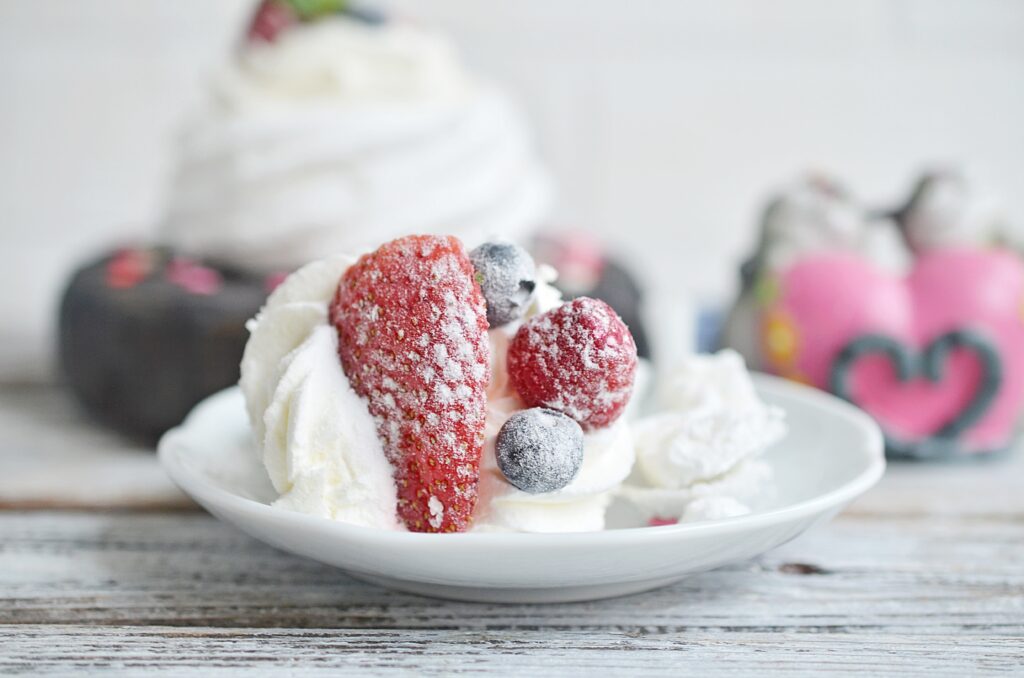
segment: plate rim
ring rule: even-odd
[[[160,439],[157,452],[160,464],[171,479],[183,492],[219,518],[211,507],[223,506],[236,512],[254,513],[261,518],[324,530],[341,539],[402,547],[424,544],[437,545],[440,538],[452,545],[489,547],[511,546],[519,549],[532,545],[549,548],[556,544],[566,548],[597,546],[626,546],[674,541],[714,533],[727,534],[767,528],[823,514],[830,509],[843,506],[875,485],[885,472],[886,464],[882,432],[872,418],[857,407],[826,392],[774,376],[755,372],[751,374],[758,389],[810,400],[814,405],[831,411],[853,422],[866,436],[862,451],[868,458],[868,465],[863,471],[833,490],[783,507],[719,520],[586,532],[527,533],[515,532],[476,532],[437,534],[372,528],[282,509],[226,491],[178,460],[178,441],[195,415],[205,404],[239,390],[237,386],[227,388],[208,397],[195,406],[182,423],[166,432]]]

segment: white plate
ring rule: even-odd
[[[275,495],[253,449],[242,397],[237,387],[217,394],[199,404],[182,425],[164,435],[158,453],[165,469],[180,488],[217,517],[278,548],[338,567],[355,577],[400,590],[453,599],[495,602],[556,602],[586,600],[628,594],[662,586],[696,573],[753,557],[789,541],[813,525],[829,518],[879,480],[885,466],[881,433],[871,419],[852,406],[822,392],[771,377],[757,376],[758,390],[766,400],[786,409],[790,433],[764,457],[774,470],[777,491],[771,505],[747,516],[707,522],[573,534],[423,534],[369,529],[270,507]]]

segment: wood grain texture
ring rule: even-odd
[[[979,517],[955,519],[844,517],[754,562],[696,576],[667,589],[608,601],[547,606],[487,605],[439,601],[384,590],[355,581],[337,570],[271,549],[202,514],[0,512],[0,672],[73,671],[95,669],[226,672],[234,666],[256,676],[282,669],[382,671],[395,668],[432,675],[460,670],[547,675],[604,670],[669,674],[688,668],[709,675],[908,674],[960,675],[1024,671],[1024,525],[1020,521]]]
[[[9,636],[16,648],[0,671],[35,673],[54,669],[61,670],[139,673],[265,676],[298,673],[379,675],[399,670],[410,675],[445,675],[466,674],[551,676],[591,674],[680,676],[690,672],[702,676],[825,676],[967,676],[986,672],[1010,675],[1019,667],[1019,645],[1010,639],[965,638],[955,635],[883,639],[871,634],[851,633],[834,638],[813,634],[758,632],[711,634],[687,632],[582,632],[542,630],[422,631],[367,632],[355,630],[270,631],[245,629],[201,629],[185,632],[170,628],[107,628],[74,627],[58,632],[50,629],[14,627]]]
[[[195,505],[173,485],[160,468],[153,450],[126,439],[92,422],[74,402],[69,391],[50,385],[0,385],[0,508],[132,508],[144,510],[195,509]]]
[[[832,522],[755,561],[695,576],[665,589],[608,601],[542,606],[473,604],[432,600],[363,584],[332,568],[269,548],[176,499],[163,478],[151,453],[115,447],[116,439],[90,427],[58,392],[41,387],[0,387],[0,499],[8,508],[0,511],[0,674],[149,674],[256,677],[283,673],[448,675],[467,672],[491,675],[612,675],[903,676],[1024,675],[1024,455],[964,465],[892,465],[881,483]],[[111,476],[97,460],[129,453],[137,477]],[[26,489],[11,502],[30,467],[39,483]],[[58,506],[61,510],[15,510],[28,506]],[[96,453],[85,462],[82,449]]]

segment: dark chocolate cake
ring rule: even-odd
[[[199,400],[238,381],[239,364],[248,335],[244,323],[256,313],[279,276],[257,276],[219,269],[176,255],[164,248],[120,249],[81,268],[72,276],[61,303],[59,322],[60,363],[67,383],[84,407],[95,417],[124,432],[151,441],[180,421]]]

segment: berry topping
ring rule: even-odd
[[[554,235],[546,235],[538,238],[535,248],[538,261],[552,265],[559,273],[558,286],[571,296],[578,296],[596,287],[603,276],[607,263],[601,243],[593,234],[583,231],[575,231]]]
[[[531,319],[519,328],[508,349],[507,367],[511,383],[528,407],[542,406],[563,412],[574,419],[586,430],[608,426],[621,415],[631,396],[637,364],[637,349],[628,328],[605,302],[585,297],[580,297],[548,312]]]
[[[330,320],[338,332],[340,361],[355,391],[366,399],[398,484],[398,514],[410,530],[431,532],[462,531],[468,528],[475,504],[486,413],[486,389],[491,375],[484,299],[474,279],[474,270],[460,242],[453,237],[411,236],[398,239],[363,257],[344,273],[330,309]]]
[[[155,266],[155,256],[153,252],[147,250],[133,249],[123,249],[116,252],[107,263],[106,270],[106,280],[108,287],[122,289],[133,287],[147,278],[152,272]]]
[[[290,273],[287,271],[276,271],[266,276],[264,280],[264,289],[267,294],[271,293],[279,286],[283,283]]]
[[[528,305],[536,286],[534,261],[523,247],[509,243],[484,243],[468,253],[476,272],[476,277],[487,303],[487,319],[490,327],[497,327],[516,320],[522,316]]]
[[[282,31],[297,23],[299,18],[291,3],[284,0],[264,0],[258,7],[250,25],[248,33],[249,40],[255,42],[274,42]]]
[[[281,32],[301,22],[313,22],[323,17],[342,13],[355,20],[374,25],[384,23],[385,15],[377,9],[353,6],[348,0],[263,0],[257,9],[250,26],[248,36],[250,41],[274,42]]]
[[[556,491],[568,485],[577,474],[582,464],[584,452],[584,434],[579,424],[569,417],[557,411],[541,408],[533,408],[519,411],[511,415],[501,428],[496,439],[495,450],[498,467],[510,483],[522,491],[535,494]]]
[[[177,256],[168,263],[165,273],[168,280],[179,287],[192,294],[205,296],[214,294],[221,289],[223,282],[221,275],[214,269],[204,266],[193,260]]]

